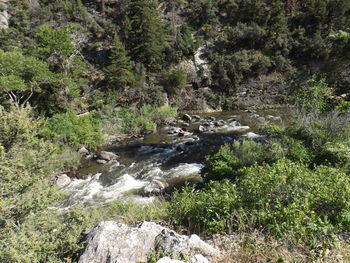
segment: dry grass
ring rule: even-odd
[[[276,263],[293,263],[291,262],[306,263],[312,262],[319,263],[341,263],[350,262],[350,244],[343,242],[339,242],[335,248],[331,250],[322,250],[319,254],[309,250],[302,244],[295,244],[285,241],[279,241],[271,237],[255,232],[248,234],[242,234],[238,236],[220,236],[216,237],[211,241],[214,245],[227,252],[217,263],[263,263],[267,262]]]

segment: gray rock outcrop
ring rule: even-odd
[[[197,254],[190,261],[204,263],[220,256],[220,252],[216,249],[205,242],[195,235],[190,236],[190,237],[178,234],[153,222],[144,222],[138,226],[133,227],[111,221],[107,221],[101,223],[89,232],[87,239],[87,245],[78,262],[81,263],[114,263],[121,262],[126,263],[147,262],[147,256],[151,252],[161,248],[164,252],[168,252],[176,258],[177,255],[184,255],[191,256]],[[169,261],[171,258],[164,258],[162,262],[182,262],[180,261]]]

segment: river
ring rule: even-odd
[[[66,208],[78,204],[84,204],[90,206],[97,206],[119,198],[131,198],[139,202],[146,203],[151,202],[157,197],[152,190],[159,188],[172,189],[187,182],[196,182],[201,181],[200,173],[206,156],[215,153],[223,144],[232,142],[234,140],[256,135],[260,126],[266,124],[273,124],[286,125],[290,116],[290,110],[286,108],[252,111],[246,110],[228,111],[200,114],[189,122],[184,122],[178,119],[176,125],[159,127],[156,132],[143,137],[124,141],[112,146],[106,150],[120,154],[120,159],[103,165],[98,164],[92,159],[83,161],[84,166],[78,172],[81,179],[76,179],[65,189],[69,195],[68,200],[61,206]],[[180,126],[186,126],[184,134],[178,134]],[[206,131],[198,132],[200,124]]]

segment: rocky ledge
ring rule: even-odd
[[[157,263],[182,262],[179,258],[184,257],[190,259],[185,262],[198,263],[203,263],[214,262],[221,257],[220,251],[202,240],[196,235],[187,236],[178,234],[171,230],[155,223],[151,222],[144,222],[139,225],[134,227],[110,221],[106,221],[99,224],[89,232],[87,238],[87,245],[78,262],[81,263],[131,263],[146,262],[149,255],[157,251],[161,251],[170,256],[158,259]]]

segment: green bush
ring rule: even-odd
[[[169,117],[175,117],[177,114],[177,109],[169,106],[156,107],[149,105],[145,105],[138,109],[134,110],[122,109],[116,112],[116,117],[120,118],[119,131],[126,134],[137,133],[144,131],[150,131],[155,129],[157,124],[159,124],[164,120]]]
[[[271,165],[267,164],[261,165],[256,164],[251,167],[241,169],[242,176],[235,183],[225,180],[218,182],[210,182],[203,189],[197,190],[192,187],[188,187],[174,194],[169,208],[169,212],[174,224],[179,224],[187,227],[192,232],[210,234],[226,232],[230,229],[255,229],[280,237],[295,241],[301,240],[312,247],[316,244],[327,245],[339,231],[347,231],[349,226],[350,200],[350,178],[339,170],[324,166],[320,166],[313,170],[302,164],[298,164],[284,158]]]
[[[305,79],[306,77],[298,73],[296,77],[290,84],[290,90],[291,97],[293,101],[297,106],[300,109],[304,112],[311,112],[322,113],[328,110],[330,106],[330,100],[332,93],[332,89],[328,85],[324,79],[318,80],[314,78]]]
[[[205,167],[202,172],[206,180],[220,180],[225,178],[234,179],[241,174],[240,168],[251,166],[256,163],[260,164],[267,163],[272,163],[284,157],[294,161],[307,162],[311,162],[311,157],[309,151],[306,147],[303,142],[283,135],[280,139],[273,139],[265,143],[261,143],[250,140],[238,141],[235,142],[231,145],[226,145],[220,148],[219,152],[207,158]]]
[[[287,129],[287,134],[292,137],[305,141],[312,150],[316,151],[320,151],[325,144],[329,142],[345,141],[350,139],[350,114],[342,114],[338,111],[332,111],[321,115],[313,113],[308,114],[299,116],[296,122]]]
[[[149,204],[141,204],[136,202],[132,200],[124,199],[116,200],[108,204],[108,214],[111,215],[112,219],[121,222],[128,224],[135,224],[144,221],[149,221],[162,220],[166,219],[167,215],[168,203],[164,201],[155,201]]]
[[[162,80],[161,82],[168,94],[172,95],[176,95],[180,93],[181,89],[185,87],[186,81],[187,83],[186,75],[183,71],[175,69],[170,71],[166,71],[162,73]]]
[[[83,236],[86,229],[93,226],[94,220],[90,213],[78,208],[75,208],[63,214],[56,210],[50,210],[30,216],[18,226],[9,224],[0,229],[0,233],[2,237],[0,241],[0,262],[77,262],[80,252],[84,247]]]
[[[78,116],[73,113],[65,113],[63,114],[57,114],[47,120],[45,124],[45,129],[44,133],[46,137],[58,142],[62,143],[66,143],[74,147],[81,145],[94,149],[100,146],[104,143],[104,138],[100,128],[100,120],[96,117],[92,115],[84,116]]]
[[[225,233],[228,229],[233,210],[237,207],[238,196],[237,195],[236,186],[227,180],[224,180],[220,182],[211,182],[203,189],[197,190],[193,187],[186,187],[180,192],[175,192],[170,203],[169,210],[169,217],[172,223],[176,225],[183,225],[188,227],[189,231],[211,235],[217,233]]]
[[[37,134],[42,123],[42,120],[33,118],[33,113],[31,107],[22,108],[18,110],[12,107],[8,112],[0,105],[0,143],[5,149],[9,150],[13,145],[18,144],[24,144],[34,139]]]
[[[290,162],[286,160],[281,160],[272,165],[256,166],[244,169],[245,175],[239,183],[238,191],[241,198],[242,209],[248,211],[255,220],[254,225],[257,228],[261,228],[278,236],[286,236],[290,235],[294,237],[309,241],[325,235],[335,234],[337,231],[346,229],[348,223],[346,215],[349,213],[350,187],[350,178],[339,170],[329,167],[321,166],[312,171],[303,165]]]

